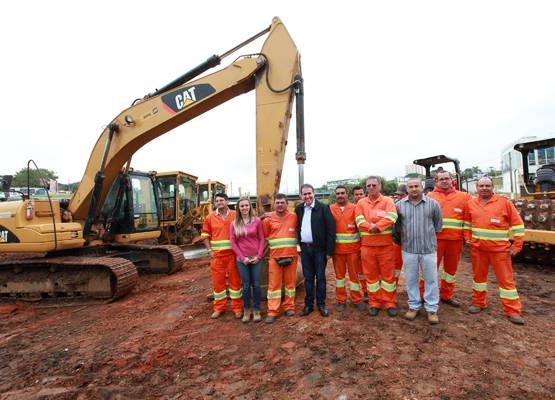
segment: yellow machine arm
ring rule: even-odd
[[[275,16],[268,30],[269,34],[259,54],[241,57],[224,69],[194,81],[181,84],[147,97],[124,111],[113,120],[104,131],[94,147],[83,178],[68,207],[75,221],[89,221],[96,215],[104,202],[110,187],[119,173],[135,152],[150,141],[233,98],[256,88],[257,137],[256,142],[257,177],[259,212],[270,209],[273,203],[272,198],[279,188],[293,100],[294,92],[302,92],[302,82],[300,62],[300,54],[281,20]],[[297,153],[298,164],[304,164],[304,147]],[[304,138],[300,132],[300,145],[304,146]],[[303,124],[297,123],[299,131]]]

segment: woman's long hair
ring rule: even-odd
[[[244,223],[241,212],[239,207],[241,202],[245,201],[249,203],[249,220],[252,226],[254,219],[254,215],[253,211],[252,206],[249,199],[245,197],[241,197],[236,204],[236,217],[234,223],[234,233],[237,239],[242,235],[247,236],[247,229]]]

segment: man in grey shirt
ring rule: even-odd
[[[424,305],[428,315],[428,320],[430,324],[440,323],[437,314],[439,298],[439,292],[437,278],[437,244],[436,233],[441,232],[443,220],[441,208],[438,202],[428,197],[423,195],[423,188],[421,182],[418,178],[412,178],[406,183],[409,196],[396,203],[398,218],[394,228],[394,242],[401,243],[403,263],[405,268],[406,288],[409,299],[408,301],[409,309],[404,318],[413,321],[420,313],[421,304],[418,278],[420,265],[425,286],[424,299]]]

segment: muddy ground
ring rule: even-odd
[[[468,254],[466,249],[460,265],[455,296],[464,306],[458,310],[442,304],[439,311],[440,325],[430,326],[423,315],[411,322],[401,318],[407,308],[403,274],[398,295],[400,316],[391,319],[383,309],[374,319],[350,306],[344,313],[335,312],[333,267],[328,264],[328,306],[331,316],[323,319],[316,311],[307,317],[284,317],[283,312],[274,324],[243,324],[228,311],[219,320],[211,320],[209,263],[207,258],[188,261],[184,270],[170,276],[142,276],[134,293],[113,303],[80,304],[52,307],[21,302],[0,304],[0,399],[358,399],[555,399],[555,293],[555,269],[515,264],[515,281],[523,306],[524,326],[513,325],[503,313],[494,276],[490,272],[488,308],[478,315],[469,314],[472,278]],[[305,292],[302,287],[297,290],[296,311],[301,312]],[[267,306],[263,301],[264,318]]]

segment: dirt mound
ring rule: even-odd
[[[495,277],[490,273],[488,308],[477,315],[468,314],[473,276],[466,249],[457,276],[456,298],[462,302],[460,310],[440,304],[440,325],[430,326],[424,315],[411,322],[401,318],[407,308],[403,274],[400,282],[398,296],[400,316],[391,319],[385,310],[373,318],[349,305],[342,314],[335,311],[333,266],[328,265],[328,307],[331,313],[330,318],[322,318],[316,311],[307,317],[287,317],[282,313],[274,324],[243,324],[229,311],[217,320],[211,320],[211,284],[208,259],[188,260],[184,270],[169,276],[155,275],[142,276],[131,294],[115,302],[52,306],[21,302],[0,304],[0,399],[186,399],[195,398],[278,399],[368,399],[372,398],[423,399],[544,399],[555,398],[554,313],[555,270],[514,265],[516,285],[523,304],[526,326],[514,326],[503,313]],[[297,290],[296,313],[303,308],[304,291],[302,287]],[[265,317],[267,304],[263,302],[263,313]]]

